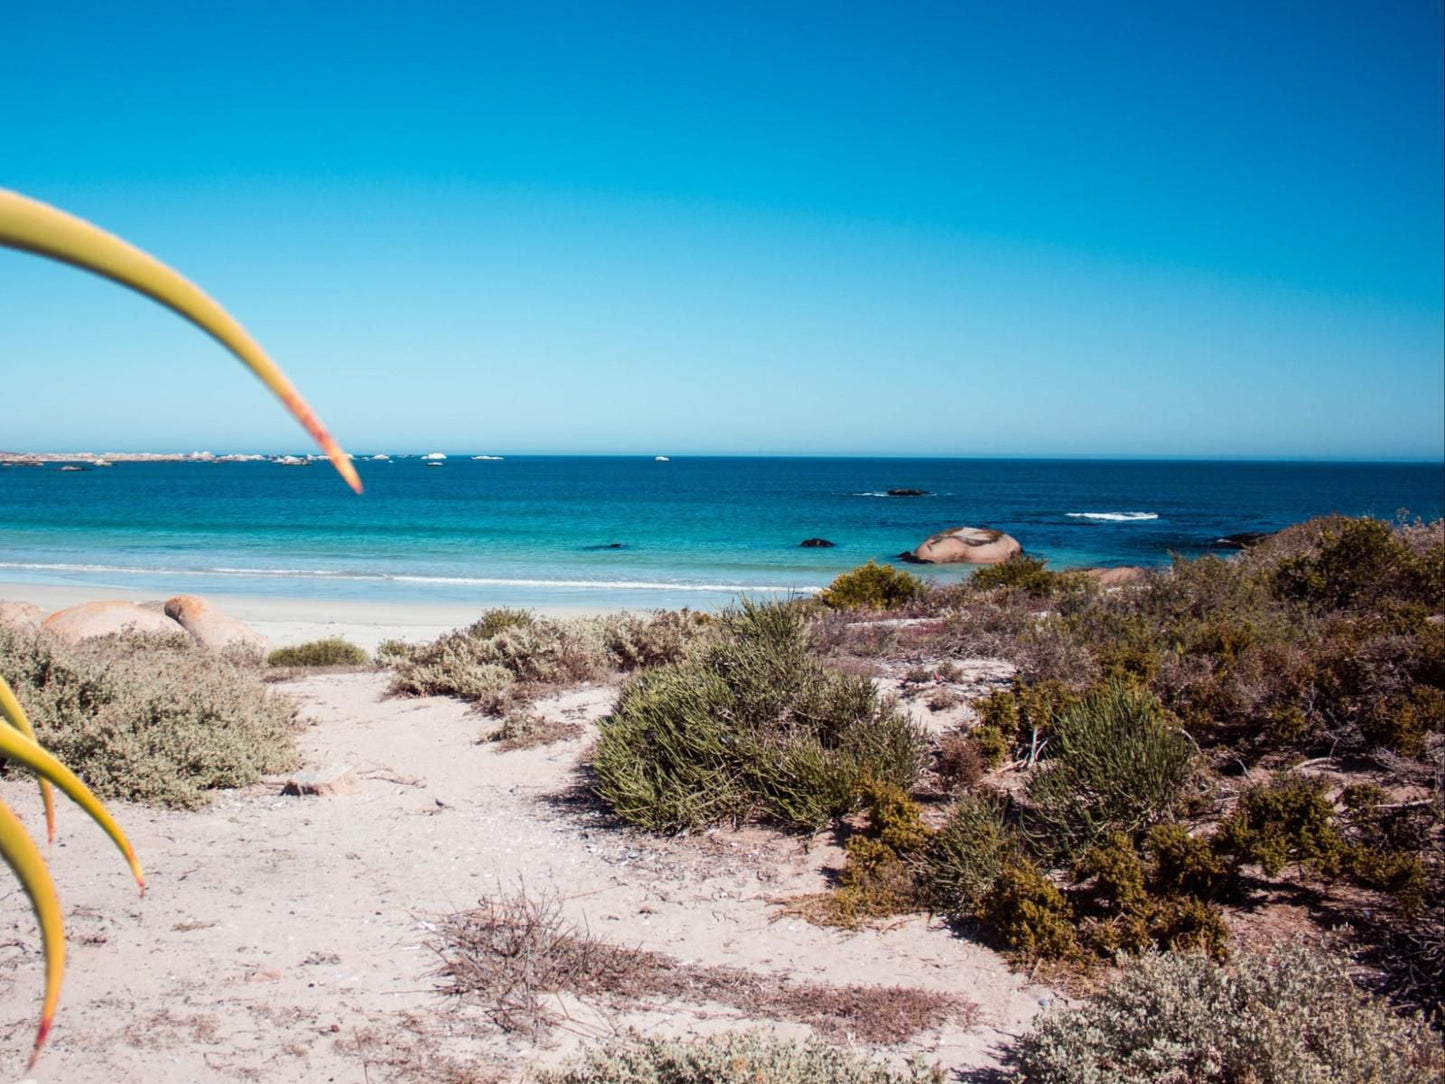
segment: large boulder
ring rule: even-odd
[[[933,535],[911,552],[914,562],[938,564],[947,563],[998,564],[1022,552],[1021,544],[1009,534],[990,528],[964,526]]]
[[[17,632],[36,633],[40,630],[43,620],[42,612],[39,607],[29,602],[9,601],[0,600],[0,626]]]
[[[163,611],[199,643],[212,651],[235,647],[265,653],[267,640],[244,622],[224,613],[206,601],[195,596],[183,595],[167,599]]]
[[[1105,587],[1121,586],[1139,580],[1145,573],[1145,569],[1138,566],[1118,566],[1105,568],[1089,568],[1082,570],[1084,575],[1095,581],[1099,585]]]
[[[185,631],[173,620],[164,614],[127,601],[104,601],[85,603],[58,611],[44,621],[43,630],[63,641],[73,642],[113,634],[181,634]]]

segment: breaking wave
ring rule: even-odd
[[[1146,512],[1075,512],[1067,514],[1068,518],[1075,518],[1098,521],[1119,522],[1130,522],[1155,520],[1159,518],[1158,513]]]

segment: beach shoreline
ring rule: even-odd
[[[422,603],[340,599],[332,600],[284,597],[229,596],[209,593],[198,595],[228,614],[245,622],[266,638],[272,649],[337,636],[372,652],[383,641],[393,639],[414,643],[430,641],[450,630],[470,624],[489,607],[462,603]],[[183,585],[168,593],[82,585],[56,585],[19,582],[0,582],[0,601],[32,602],[47,616],[59,610],[87,602],[110,601],[153,602],[186,593]],[[525,607],[547,617],[576,617],[612,612],[608,608],[558,605],[540,605]]]

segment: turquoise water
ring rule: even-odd
[[[813,589],[867,559],[888,560],[937,531],[961,524],[997,526],[1058,567],[1166,562],[1171,552],[1198,554],[1224,533],[1271,530],[1321,513],[1440,516],[1445,505],[1445,468],[1438,464],[1243,463],[1007,460],[766,458],[512,457],[500,462],[453,458],[436,468],[415,459],[358,463],[368,492],[354,497],[325,464],[289,469],[268,463],[124,463],[80,473],[16,467],[0,473],[0,581],[107,586],[153,593],[173,592],[419,602],[638,608],[725,605],[740,592],[779,594]],[[801,549],[797,543],[815,535],[837,543],[833,549]],[[947,581],[967,573],[954,568],[920,571]],[[927,489],[922,497],[889,497],[887,489]]]

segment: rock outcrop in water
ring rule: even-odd
[[[833,548],[836,544],[828,540],[814,537],[804,540],[799,545],[803,548]]]
[[[1022,547],[1012,536],[992,528],[963,526],[933,535],[908,554],[900,554],[901,559],[915,563],[947,563],[996,564],[1022,552]]]

